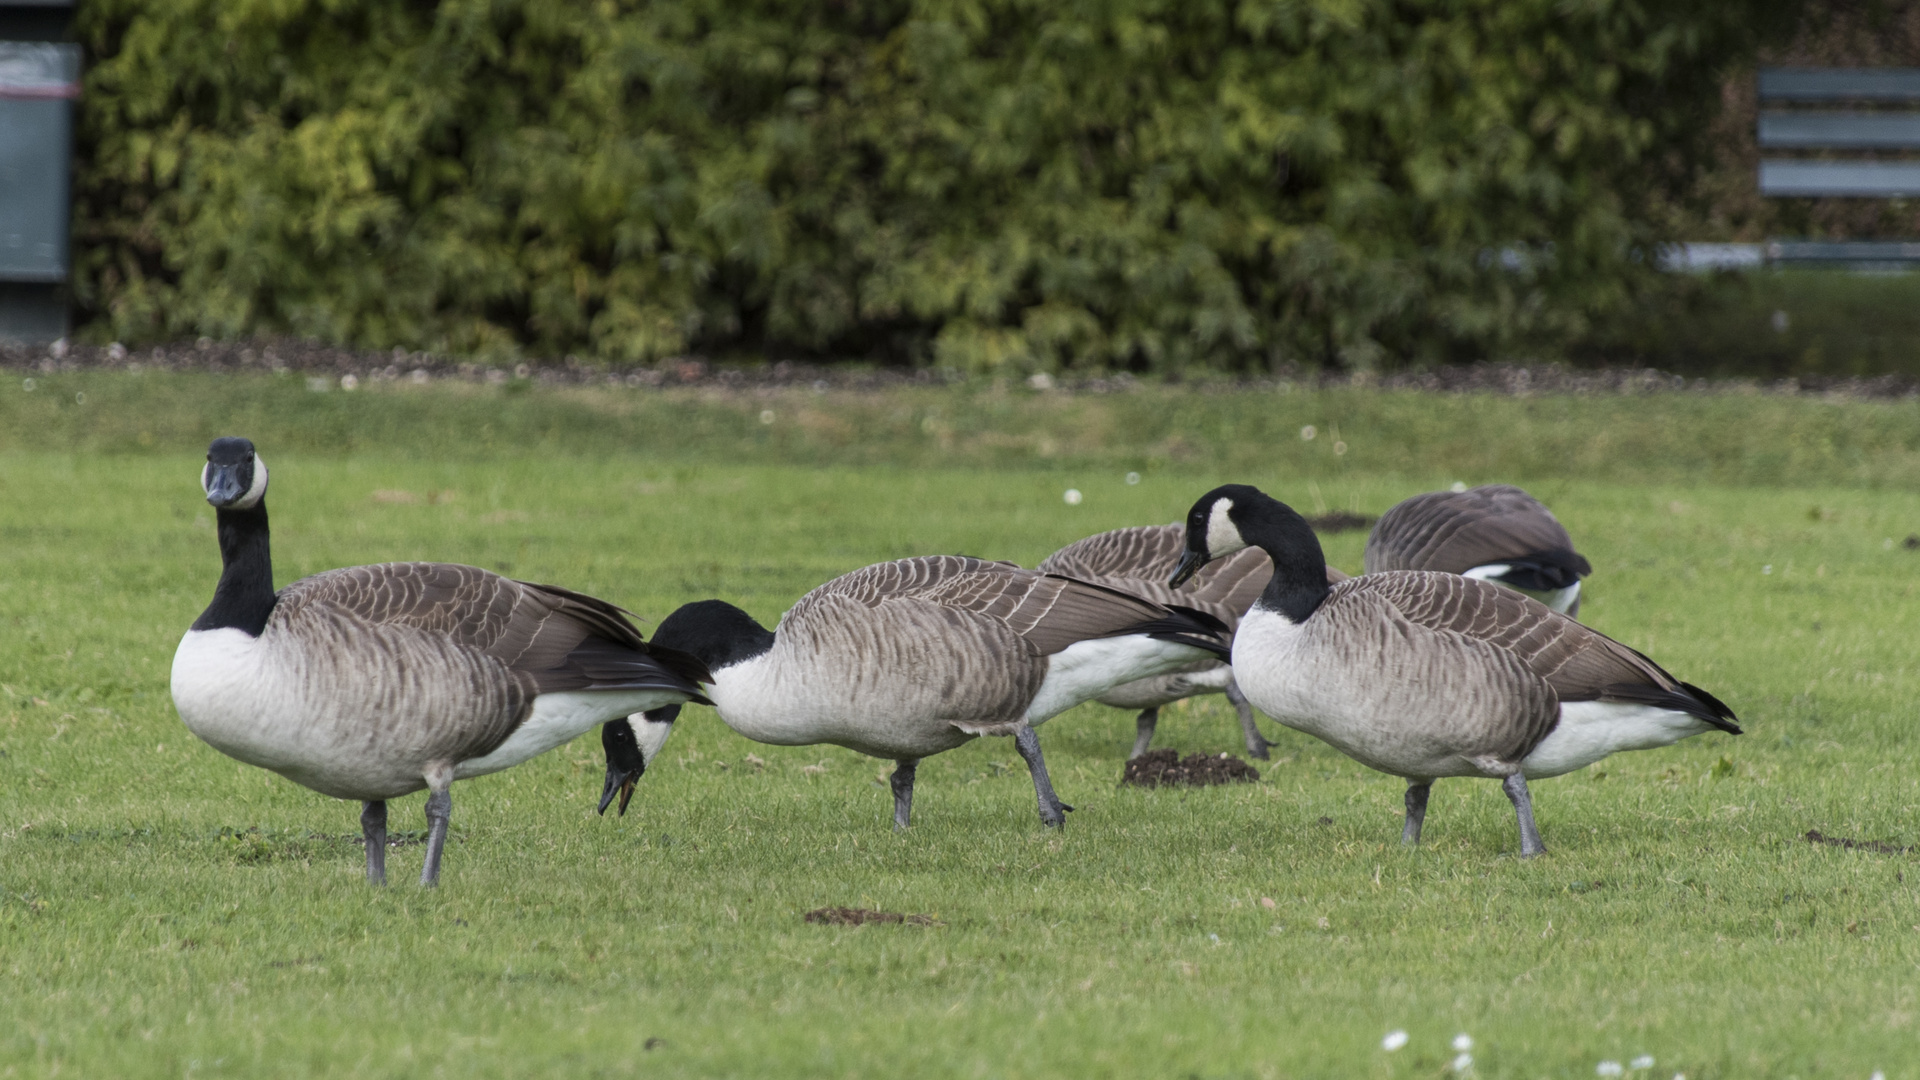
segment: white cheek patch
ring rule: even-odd
[[[1206,539],[1208,557],[1216,559],[1238,552],[1247,546],[1238,529],[1229,516],[1234,505],[1231,499],[1223,498],[1215,502],[1210,512]]]
[[[252,482],[247,492],[233,504],[235,509],[250,509],[257,505],[264,496],[268,485],[268,472],[263,460],[256,456],[253,462],[253,475]]]
[[[203,466],[201,480],[201,484],[203,495],[210,494],[211,464],[210,462]]]
[[[672,721],[660,722],[646,720],[643,714],[629,719],[639,721],[635,726],[635,735],[645,763],[650,766],[672,732],[674,725]]]

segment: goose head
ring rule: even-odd
[[[774,636],[743,610],[719,600],[706,600],[683,605],[662,621],[651,639],[652,644],[691,654],[715,674],[728,667],[766,652],[773,644]]]
[[[664,746],[673,729],[673,725],[681,710],[681,704],[672,704],[655,710],[633,714],[624,719],[607,722],[602,728],[602,738],[606,761],[606,775],[598,810],[602,816],[617,799],[619,816],[624,816],[638,781]]]
[[[1261,548],[1271,559],[1275,572],[1257,605],[1279,612],[1295,623],[1311,615],[1328,594],[1327,569],[1323,551],[1310,525],[1295,510],[1253,487],[1235,484],[1217,487],[1200,498],[1187,513],[1184,552],[1168,584],[1176,588],[1188,581],[1208,563],[1251,546]]]
[[[237,437],[223,437],[213,441],[209,448],[201,479],[202,488],[209,503],[220,510],[249,510],[258,506],[264,497],[268,484],[268,470],[249,439]]]
[[[1247,485],[1224,485],[1209,492],[1193,505],[1187,516],[1185,550],[1168,584],[1176,588],[1188,581],[1211,561],[1233,554],[1253,544],[1245,530],[1245,526],[1255,526],[1264,504],[1280,505],[1257,489]]]

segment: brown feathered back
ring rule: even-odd
[[[1461,492],[1442,491],[1418,495],[1398,503],[1379,519],[1369,536],[1364,553],[1365,573],[1399,570],[1424,570],[1458,574],[1479,566],[1548,551],[1573,552],[1571,536],[1547,508],[1518,487],[1488,484]],[[1580,573],[1591,572],[1581,558]]]

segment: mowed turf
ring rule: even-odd
[[[1920,1077],[1920,854],[1809,844],[1805,834],[1920,845],[1919,685],[1920,496],[1908,479],[1920,433],[1917,406],[1774,399],[1521,400],[1299,394],[1216,403],[1230,421],[1164,454],[1166,435],[1114,422],[1057,455],[994,432],[1065,416],[1207,414],[1205,394],[1154,390],[1116,401],[1017,399],[999,422],[965,390],[766,401],[412,388],[311,397],[290,380],[101,375],[0,390],[0,1076],[978,1076],[1433,1077],[1450,1069],[1455,1033],[1471,1033],[1474,1076],[1575,1077],[1650,1054],[1655,1077]],[[419,846],[392,854],[393,888],[364,885],[355,807],[220,756],[181,727],[166,692],[171,651],[218,577],[211,513],[194,485],[207,432],[251,435],[270,466],[277,579],[390,558],[461,561],[596,593],[656,621],[681,602],[720,595],[770,622],[809,587],[861,564],[911,554],[962,552],[1032,563],[1059,545],[1107,527],[1174,520],[1212,484],[1250,481],[1299,506],[1371,510],[1445,483],[1522,479],[1557,511],[1594,564],[1582,615],[1733,705],[1749,734],[1704,736],[1533,785],[1548,856],[1522,863],[1510,807],[1490,781],[1436,784],[1423,849],[1398,846],[1402,784],[1267,721],[1276,756],[1258,784],[1186,791],[1118,787],[1132,714],[1084,705],[1040,729],[1057,787],[1077,810],[1058,833],[1039,826],[1027,773],[1007,740],[985,739],[922,764],[912,831],[892,833],[884,763],[833,747],[767,748],[731,735],[708,708],[690,708],[622,819],[595,817],[602,757],[592,736],[508,772],[458,784],[442,888],[418,889]],[[1233,712],[1216,696],[1163,713],[1160,746],[1241,753]],[[802,914],[832,904],[934,916],[935,925],[814,926]],[[460,427],[491,402],[504,421],[546,416],[525,441],[462,440]],[[931,411],[974,416],[943,467]],[[781,446],[782,417],[804,406],[827,436]],[[1761,485],[1769,430],[1798,433],[1774,448],[1795,487]],[[1358,572],[1362,533],[1325,537],[1331,561]],[[1565,431],[1537,419],[1586,411],[1621,422]],[[419,795],[392,806],[394,829],[424,828]],[[1329,415],[1355,452],[1331,455]],[[1412,1041],[1387,1054],[1380,1037],[1403,1027]],[[1670,441],[1622,440],[1628,422]],[[673,440],[675,410],[700,437]]]

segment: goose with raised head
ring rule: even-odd
[[[1574,550],[1570,535],[1549,509],[1520,488],[1507,485],[1485,485],[1463,490],[1434,492],[1413,496],[1393,506],[1374,524],[1363,554],[1365,574],[1397,570],[1437,571],[1485,580],[1522,592],[1559,613],[1578,617],[1582,578],[1592,573],[1590,562]]]
[[[1418,844],[1431,783],[1442,776],[1500,779],[1518,817],[1523,857],[1543,853],[1526,780],[1561,775],[1618,752],[1663,746],[1712,729],[1740,735],[1734,713],[1710,693],[1672,677],[1649,658],[1529,598],[1482,580],[1427,571],[1388,571],[1327,585],[1322,549],[1310,525],[1294,510],[1248,485],[1227,485],[1211,491],[1193,505],[1186,522],[1186,552],[1171,582],[1177,585],[1209,562],[1253,546],[1265,551],[1275,570],[1268,586],[1241,621],[1233,645],[1233,673],[1251,702],[1284,725],[1315,735],[1371,768],[1407,779],[1405,842]]]
[[[564,743],[594,726],[646,709],[697,699],[706,670],[690,656],[649,646],[615,605],[561,588],[514,581],[471,566],[429,563],[368,565],[323,572],[274,590],[266,502],[268,469],[247,439],[214,440],[200,478],[205,497],[216,509],[223,570],[211,602],[184,636],[173,660],[170,692],[190,731],[222,752],[333,797],[361,801],[368,879],[385,882],[386,800],[426,788],[429,831],[422,884],[436,884],[450,816],[452,781],[503,770]]]
[[[1204,611],[1232,628],[1266,586],[1272,568],[1262,551],[1252,547],[1208,565],[1178,590],[1165,584],[1184,552],[1185,526],[1177,524],[1131,527],[1099,533],[1063,547],[1043,560],[1036,569],[1121,588],[1162,604],[1178,604]],[[1229,664],[1208,658],[1179,671],[1123,684],[1095,699],[1110,707],[1140,710],[1136,719],[1136,741],[1128,756],[1130,760],[1146,753],[1154,736],[1161,707],[1200,694],[1224,693],[1238,714],[1247,751],[1253,758],[1268,760],[1270,745],[1258,729],[1252,708],[1233,680]],[[1326,575],[1330,584],[1349,576],[1329,565]]]
[[[897,763],[891,779],[895,828],[908,827],[917,762],[983,735],[1010,736],[1030,771],[1043,824],[1059,827],[1069,809],[1053,791],[1035,728],[1049,718],[1133,679],[1163,673],[1227,653],[1227,628],[1201,612],[1157,604],[1122,590],[966,556],[914,557],[870,566],[825,583],[802,597],[770,632],[741,609],[715,599],[684,605],[661,622],[653,641],[692,654],[712,672],[703,688],[726,725],[751,740],[780,745],[833,744]],[[680,710],[675,706],[641,716],[643,739],[659,741]]]

